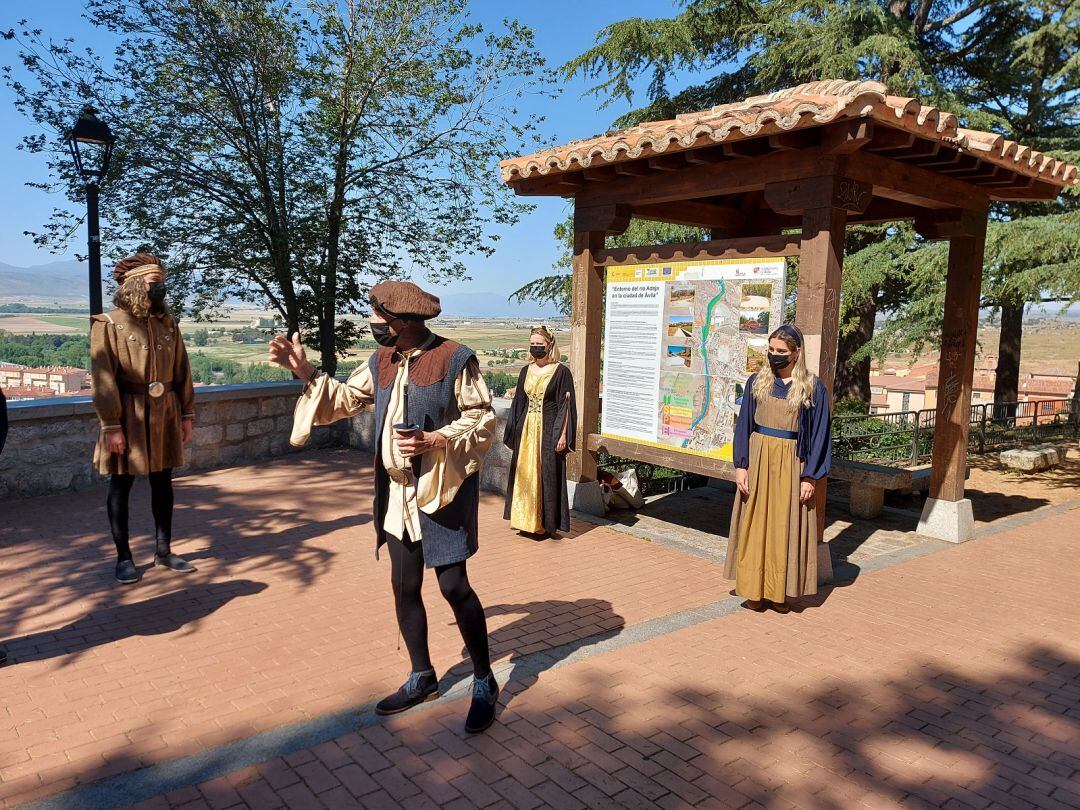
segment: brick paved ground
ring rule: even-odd
[[[99,492],[16,503],[0,554],[0,616],[15,664],[0,671],[0,801],[13,805],[99,780],[113,792],[60,794],[54,806],[89,807],[106,797],[139,796],[160,807],[683,806],[851,807],[872,806],[1077,807],[1080,803],[1080,636],[1075,594],[1080,586],[1080,510],[1062,506],[973,542],[872,571],[793,615],[724,613],[731,600],[713,560],[604,528],[578,525],[576,538],[538,544],[507,533],[494,498],[483,505],[484,545],[470,572],[489,609],[505,690],[501,720],[487,735],[468,739],[459,730],[468,701],[455,695],[384,724],[350,713],[399,683],[406,659],[396,648],[386,562],[374,563],[364,456],[344,450],[182,480],[177,523],[190,539],[178,546],[201,570],[185,580],[152,570],[136,589],[111,588]],[[461,642],[434,587],[429,595],[434,659],[443,667],[461,660]],[[318,721],[337,712],[339,726]]]

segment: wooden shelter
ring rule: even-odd
[[[806,335],[807,364],[832,391],[836,362],[845,228],[849,224],[911,220],[922,237],[950,242],[939,370],[942,382],[934,438],[931,491],[920,530],[954,542],[971,538],[974,527],[969,500],[964,500],[969,412],[988,206],[995,200],[1053,200],[1063,187],[1077,183],[1077,168],[996,134],[959,128],[956,116],[910,98],[891,96],[880,82],[817,82],[585,140],[501,162],[502,178],[520,195],[547,195],[574,198],[574,251],[571,361],[578,389],[580,450],[571,461],[569,477],[578,484],[595,480],[597,450],[719,477],[733,478],[731,463],[598,436],[603,273],[606,267],[651,261],[799,256],[796,323]],[[633,217],[712,229],[710,242],[607,250],[604,237],[623,232]]]

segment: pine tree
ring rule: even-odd
[[[966,127],[993,130],[1068,158],[1076,128],[1077,28],[1080,0],[1041,0],[1023,5],[1005,0],[689,0],[675,18],[623,20],[600,31],[595,46],[563,67],[565,75],[581,75],[600,80],[590,91],[605,107],[633,102],[633,86],[640,77],[648,77],[648,103],[616,118],[617,127],[668,118],[811,81],[834,78],[884,81],[892,93],[915,97],[957,113]],[[836,396],[869,400],[870,360],[890,350],[933,343],[939,333],[944,270],[942,246],[922,243],[907,224],[850,227],[847,239]],[[1064,298],[1075,297],[1076,287],[1069,251],[1050,240],[1077,237],[1047,220],[1012,231],[992,225],[987,247],[987,298],[1006,315],[1015,296],[1029,300],[1051,288]],[[1062,216],[1054,206],[1002,206],[993,213],[1004,225],[1033,215]],[[702,76],[701,83],[674,91],[669,77],[677,70]],[[874,333],[879,313],[893,316],[880,336]],[[1025,251],[1018,246],[1041,230],[1042,236]],[[1048,253],[1040,259],[1035,248],[1039,241]],[[555,288],[554,276],[547,278],[546,289]],[[1012,112],[1021,107],[1028,112],[1018,118]]]

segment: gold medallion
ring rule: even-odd
[[[392,467],[387,468],[388,475],[393,482],[403,486],[408,486],[412,484],[412,480],[413,474],[411,470]]]
[[[160,381],[155,381],[148,384],[148,394],[153,398],[159,398],[165,393],[165,386]]]

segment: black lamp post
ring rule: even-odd
[[[68,133],[67,140],[76,168],[86,187],[88,214],[88,242],[90,314],[100,314],[103,310],[102,300],[101,263],[98,198],[99,186],[106,174],[116,139],[107,125],[96,117],[96,110],[90,106],[85,106],[73,129]],[[86,147],[91,147],[85,154]]]

